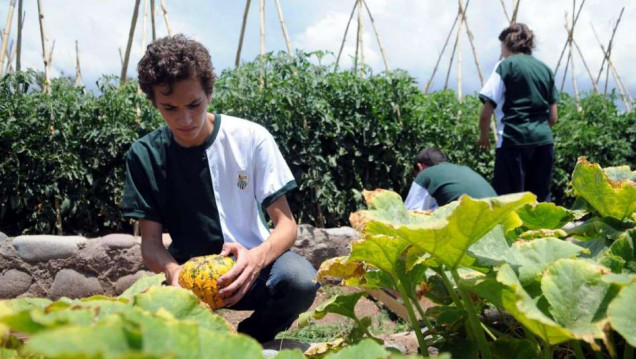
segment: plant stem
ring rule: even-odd
[[[545,343],[544,354],[544,359],[552,359],[552,354],[553,350],[552,346],[548,343]]]
[[[472,331],[483,359],[490,359],[492,358],[483,329],[477,316],[476,311],[469,295],[459,284],[460,278],[456,269],[450,269],[457,286],[458,291],[462,299],[469,320],[470,328]]]
[[[494,342],[495,340],[496,342],[497,338],[489,329],[483,322],[480,322],[481,326],[485,333],[489,335]]]
[[[421,353],[424,357],[428,357],[428,348],[425,342],[420,326],[409,299],[407,292],[401,284],[397,284],[396,286],[398,290],[404,301],[404,304],[407,310],[411,324],[414,327],[416,336]]]
[[[624,352],[623,355],[623,359],[630,359],[634,357],[634,347],[629,344],[630,343],[625,342]]]
[[[577,340],[572,343],[572,345],[577,359],[585,359],[584,353],[582,349],[581,344],[578,340]]]
[[[443,282],[450,294],[452,299],[458,307],[459,308],[463,308],[461,301],[457,295],[457,294],[444,270],[444,267],[442,266],[439,271],[438,273],[442,279]]]

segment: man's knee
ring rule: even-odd
[[[314,280],[316,271],[311,264],[304,258],[293,252],[288,251],[281,256],[274,265],[272,274],[268,282],[267,286],[273,289],[274,295],[278,294],[289,296],[302,312],[312,304],[319,286]]]

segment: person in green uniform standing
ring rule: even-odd
[[[449,163],[446,155],[439,149],[431,147],[420,151],[413,159],[415,179],[412,184],[405,202],[405,207],[410,210],[431,210],[458,199],[463,194],[476,198],[495,197],[496,193],[489,183],[480,175],[468,167]]]
[[[549,201],[554,159],[554,148],[551,127],[556,124],[558,95],[552,70],[541,61],[532,56],[534,45],[534,34],[525,24],[515,23],[504,29],[500,34],[502,60],[497,63],[494,71],[478,95],[483,104],[480,120],[480,134],[478,145],[480,149],[486,151],[490,150],[490,119],[494,112],[498,120],[497,128],[498,140],[496,147],[493,187],[499,195],[527,191],[534,193],[539,201]]]
[[[141,254],[146,267],[157,273],[165,273],[168,284],[177,286],[181,265],[192,257],[213,254],[232,255],[237,259],[234,267],[219,279],[224,304],[232,309],[255,311],[252,315],[239,324],[238,331],[250,335],[261,343],[273,340],[276,334],[285,329],[313,303],[318,286],[313,280],[316,272],[308,261],[290,250],[297,236],[297,227],[285,195],[296,187],[296,182],[273,137],[265,128],[253,122],[222,114],[208,112],[215,81],[210,55],[203,45],[182,35],[176,35],[159,39],[149,45],[137,68],[140,88],[160,113],[166,124],[133,143],[127,155],[125,186],[122,206],[124,217],[139,219],[141,234]],[[173,240],[168,249],[162,244],[162,233],[166,229]],[[263,211],[268,213],[275,227],[271,230],[264,220]]]

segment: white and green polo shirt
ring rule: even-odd
[[[404,204],[407,209],[412,210],[430,210],[447,204],[458,199],[461,195],[466,194],[473,198],[480,198],[493,197],[497,195],[491,185],[480,175],[468,167],[454,164],[447,162],[443,162],[436,165],[428,167],[419,172],[412,184]]]
[[[482,102],[492,102],[495,106],[495,114],[497,121],[498,142],[496,147],[536,146],[553,143],[552,133],[548,122],[549,105],[555,104],[558,100],[558,96],[552,71],[547,65],[530,55],[522,54],[514,54],[496,64],[495,69],[479,93],[479,97]]]
[[[169,252],[181,263],[194,256],[219,253],[224,242],[237,242],[248,248],[254,248],[269,237],[269,229],[264,221],[263,210],[277,199],[296,187],[296,182],[273,137],[265,128],[255,123],[231,116],[215,114],[214,131],[201,146],[186,148],[178,144],[167,126],[163,126],[133,143],[127,155],[125,189],[122,207],[124,216],[132,218],[146,219],[161,223],[171,235],[172,241]]]

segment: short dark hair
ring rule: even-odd
[[[528,26],[522,23],[513,23],[501,32],[498,38],[508,49],[514,53],[522,53],[530,55],[532,54],[532,50],[535,46],[534,41],[534,34],[528,27]]]
[[[164,37],[157,40],[148,45],[146,52],[137,65],[139,87],[154,105],[154,98],[153,85],[166,84],[170,87],[168,95],[172,91],[172,87],[175,82],[197,77],[200,81],[203,89],[208,97],[212,94],[216,78],[209,53],[203,45],[196,41],[192,40],[181,34]]]
[[[417,167],[417,164],[423,164],[430,167],[438,164],[444,162],[448,162],[448,157],[439,149],[434,147],[430,147],[422,150],[413,158],[413,165]]]

